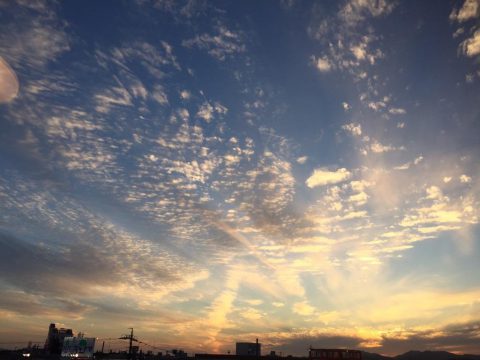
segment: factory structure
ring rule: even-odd
[[[67,337],[73,337],[73,333],[72,329],[61,328],[57,328],[55,324],[51,323],[49,327],[47,337],[45,343],[44,348],[47,354],[60,354],[62,350],[64,339]]]
[[[55,324],[51,323],[49,327],[47,336],[44,347],[45,354],[50,355],[59,355],[63,358],[90,359],[94,357],[95,338],[84,337],[82,333],[79,333],[75,338],[72,329],[62,328],[57,328]]]
[[[237,342],[236,345],[236,355],[245,356],[261,356],[261,345],[258,341],[258,337],[255,343],[247,342]]]

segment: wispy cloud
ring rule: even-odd
[[[241,34],[232,31],[223,25],[217,27],[215,34],[206,34],[198,35],[191,39],[185,40],[181,43],[188,48],[197,47],[202,50],[206,50],[209,55],[220,61],[224,61],[228,58],[233,56],[236,54],[245,52],[246,47],[242,38]]]

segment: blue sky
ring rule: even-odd
[[[234,341],[261,339],[265,349],[303,355],[309,346],[353,347],[391,355],[412,349],[443,349],[456,352],[480,352],[479,203],[480,107],[480,37],[478,1],[250,1],[130,1],[35,2],[19,1],[0,4],[0,292],[0,337],[4,342],[43,339],[50,321],[102,338],[116,337],[132,325],[143,340],[168,348],[181,347],[191,352],[222,352],[233,349]]]

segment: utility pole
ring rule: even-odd
[[[133,328],[129,328],[131,331],[129,335],[123,335],[118,339],[129,340],[129,346],[128,359],[131,360],[133,359],[132,347],[132,343],[133,341],[138,342],[138,341],[133,335]]]

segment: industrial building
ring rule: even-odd
[[[94,356],[95,338],[87,338],[82,335],[77,337],[65,337],[64,339],[62,351],[61,356],[65,358],[88,359],[92,359]]]
[[[236,355],[245,356],[261,356],[261,345],[258,341],[258,337],[255,343],[249,342],[237,342],[236,345]]]
[[[60,328],[56,328],[55,323],[50,323],[47,338],[45,342],[45,346],[44,348],[47,354],[56,354],[60,355],[62,350],[63,345],[65,337],[73,337],[73,333],[72,329]]]

